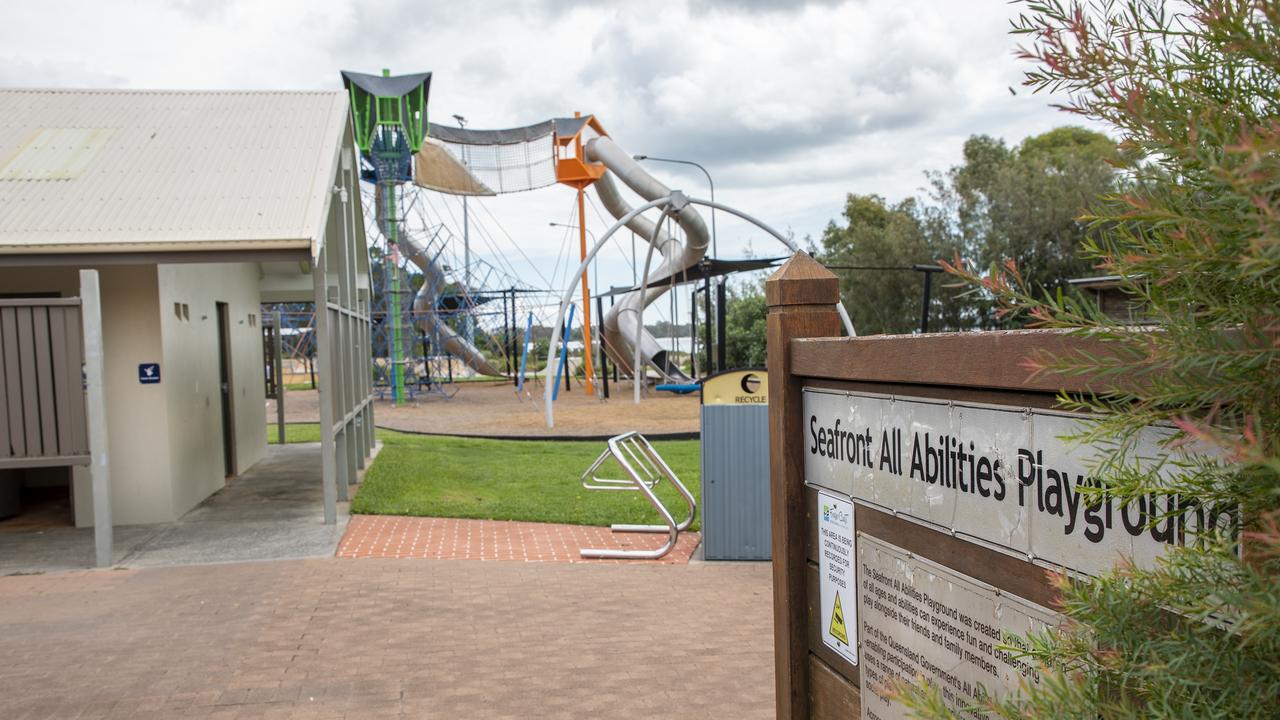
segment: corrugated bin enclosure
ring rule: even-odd
[[[769,485],[768,398],[767,373],[762,369],[724,371],[703,380],[701,413],[702,543],[705,560],[769,560],[771,556],[771,535]]]

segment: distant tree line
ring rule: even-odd
[[[1078,254],[1091,230],[1079,219],[1088,204],[1121,188],[1121,177],[1112,165],[1116,144],[1105,135],[1077,127],[1063,127],[1028,138],[1012,148],[1002,140],[984,135],[971,136],[963,147],[962,163],[946,171],[929,172],[927,196],[891,204],[878,194],[847,196],[842,222],[831,222],[823,233],[816,256],[840,277],[842,297],[859,334],[907,333],[919,328],[923,282],[921,273],[905,268],[961,258],[971,266],[986,267],[1013,260],[1031,285],[1051,293],[1064,286],[1067,280],[1092,274],[1093,265]],[[965,330],[1000,326],[989,298],[955,286],[954,279],[935,278],[930,311],[931,330]]]
[[[1124,177],[1114,168],[1117,144],[1105,135],[1071,125],[1030,137],[1015,146],[986,135],[972,135],[964,145],[961,163],[945,171],[929,171],[927,195],[891,203],[878,194],[848,194],[841,220],[829,222],[818,243],[809,242],[811,252],[840,278],[842,298],[859,335],[915,332],[920,326],[924,277],[911,266],[963,259],[969,267],[987,267],[1013,260],[1030,285],[1042,292],[1071,291],[1066,281],[1095,274],[1093,262],[1081,258],[1080,250],[1097,230],[1079,219],[1089,204],[1126,188]],[[726,319],[726,361],[731,368],[764,364],[766,308],[761,282],[729,285]],[[930,331],[951,331],[1005,327],[1022,321],[997,319],[992,299],[943,275],[936,275],[931,290]]]

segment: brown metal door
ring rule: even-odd
[[[231,351],[231,332],[229,309],[227,303],[217,302],[217,309],[219,349],[219,373],[224,463],[225,475],[229,477],[236,475],[236,462],[233,403],[233,385]]]

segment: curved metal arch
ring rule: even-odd
[[[640,345],[644,331],[643,320],[644,303],[642,302],[637,310],[637,328],[633,343],[634,352],[632,370],[634,398],[634,403],[639,405],[641,394],[641,369],[642,354]],[[668,202],[664,207],[649,239],[649,247],[646,255],[643,276],[640,286],[642,294],[648,291],[649,273],[654,249],[662,226],[670,216],[672,204]]]
[[[747,221],[771,235],[794,253],[799,251],[799,247],[793,241],[758,219],[735,208],[713,201],[685,196],[677,190],[667,195],[638,206],[616,221],[614,225],[600,237],[582,261],[575,273],[571,276],[571,283],[562,297],[553,328],[560,328],[565,318],[567,305],[571,302],[579,280],[594,258],[612,236],[632,219],[646,211],[658,207],[663,207],[663,220],[670,215],[673,197],[679,193],[689,203],[724,211]],[[554,428],[554,420],[551,384],[544,384],[544,412],[548,428]],[[856,336],[851,320],[841,300],[836,307],[848,336]],[[559,333],[553,331],[549,344],[546,368],[550,368],[556,353]],[[639,287],[644,288],[648,285],[648,273],[655,240],[651,239],[649,251],[646,260],[645,275]],[[637,402],[639,401],[640,367],[638,361],[632,369]],[[662,226],[660,221],[654,228]],[[639,327],[644,328],[641,320]]]

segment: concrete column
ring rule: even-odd
[[[276,311],[271,314],[275,335],[275,344],[272,361],[277,387],[276,407],[278,443],[283,446],[286,442],[285,413],[285,396],[286,390],[283,377],[282,348],[284,340],[282,324],[282,317],[280,311]]]
[[[324,522],[329,525],[336,524],[336,507],[338,486],[335,459],[335,446],[332,428],[334,423],[332,395],[333,373],[332,340],[329,327],[328,292],[326,273],[326,251],[322,246],[312,268],[315,309],[315,331],[317,375],[317,386],[319,397],[322,476],[324,499]]]
[[[108,453],[108,434],[104,377],[104,355],[99,278],[96,270],[81,270],[79,274],[84,351],[88,435],[91,460],[89,468],[92,489],[95,548],[95,558],[97,567],[110,567],[113,557],[113,536],[110,473]]]
[[[349,466],[348,459],[348,426],[344,427],[334,434],[334,446],[335,450],[333,461],[335,465],[337,488],[337,500],[346,502],[350,499],[349,481],[347,475]]]

